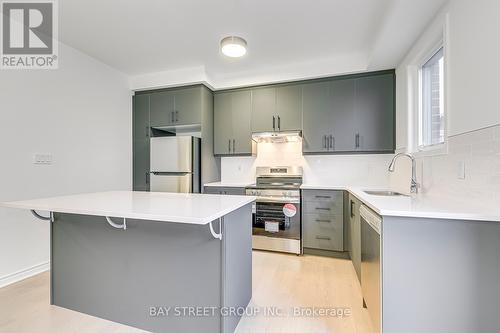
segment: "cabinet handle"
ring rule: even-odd
[[[150,173],[149,172],[145,172],[146,182],[146,184],[149,184]]]
[[[232,146],[233,150],[233,153],[235,153],[235,139],[234,138],[232,142],[233,144],[233,148]]]
[[[318,198],[331,199],[331,196],[321,195],[317,195],[314,197]]]
[[[360,136],[358,132],[355,136],[355,148],[359,148],[360,146]]]
[[[150,136],[150,128],[151,127],[147,126],[145,128],[145,134],[147,138]]]
[[[278,129],[280,132],[280,116],[276,117],[278,118]]]
[[[273,130],[275,130],[275,116],[273,116]]]
[[[314,221],[318,222],[331,223],[331,220],[325,220],[317,219]]]
[[[175,112],[171,111],[171,123],[174,123],[174,113]]]
[[[335,141],[333,135],[330,135],[330,148],[333,150],[335,150],[335,143],[334,145]]]
[[[327,236],[316,236],[316,239],[321,240],[331,240],[331,238]]]
[[[350,200],[350,214],[351,218],[355,216],[354,211],[354,201],[352,200]]]
[[[177,111],[175,111],[175,122],[178,122],[179,121],[178,116],[179,112]]]
[[[332,209],[328,208],[316,207],[316,210],[320,210],[329,211]]]
[[[323,139],[324,143],[323,147],[326,149],[330,148],[328,146],[328,142],[327,135],[324,135]]]
[[[228,152],[231,153],[231,139],[229,139],[228,142]]]

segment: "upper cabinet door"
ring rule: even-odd
[[[233,127],[234,120],[233,119],[232,96],[232,92],[227,92],[223,93],[216,93],[214,97],[214,154],[219,155],[226,155],[232,153]]]
[[[267,132],[277,130],[276,93],[276,87],[265,87],[263,88],[257,88],[252,90],[253,98],[252,107],[251,128],[252,132]]]
[[[332,120],[330,88],[330,82],[324,81],[325,82],[308,83],[303,85],[302,89],[303,99],[303,153],[319,153],[328,151],[327,139],[331,132]]]
[[[162,91],[164,92],[151,93],[151,99],[150,118],[152,127],[156,127],[172,125],[175,123],[175,114],[174,95],[172,91]]]
[[[188,125],[199,124],[201,123],[202,97],[202,86],[197,86],[197,87],[181,89],[174,91],[175,99],[175,125]]]
[[[133,98],[133,190],[138,191],[149,191],[150,152],[149,134],[150,130],[149,125],[150,127],[150,95],[135,95]]]
[[[330,125],[330,134],[332,137],[329,142],[330,146],[329,150],[335,152],[347,152],[354,151],[355,149],[356,119],[354,110],[355,98],[355,79],[341,79],[331,81],[330,86],[330,108],[331,112]]]
[[[358,130],[355,136],[357,151],[376,152],[392,152],[394,149],[394,74],[390,73],[364,77],[356,79],[356,97],[355,101],[356,119],[358,126]]]
[[[219,155],[242,154],[252,154],[251,122],[252,100],[252,92],[248,90],[217,93],[214,99],[214,154]]]
[[[302,130],[302,85],[289,85],[287,86],[281,86],[276,89],[276,108],[278,119],[276,125],[276,130],[282,131],[293,130]]]
[[[233,91],[231,100],[232,106],[232,126],[234,130],[233,133],[233,153],[238,154],[252,154],[252,131],[251,127],[252,101],[252,91],[249,90]]]

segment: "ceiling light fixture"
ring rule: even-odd
[[[221,50],[223,54],[229,57],[241,57],[245,55],[247,51],[247,42],[243,38],[235,36],[230,36],[222,39],[220,43],[221,45]]]

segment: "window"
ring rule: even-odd
[[[444,50],[441,46],[438,51],[433,54],[420,68],[420,93],[418,122],[419,126],[418,131],[418,150],[425,150],[445,143],[445,133],[444,78]]]

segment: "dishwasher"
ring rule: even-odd
[[[382,218],[367,207],[363,205],[360,207],[361,229],[361,283],[364,302],[372,321],[375,333],[379,333],[382,331],[381,324],[381,246],[380,236],[381,232]]]

